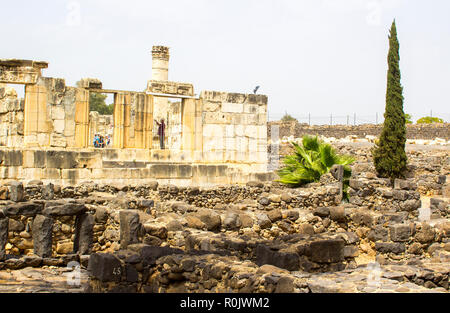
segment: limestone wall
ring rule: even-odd
[[[280,138],[287,136],[301,137],[304,135],[313,135],[338,138],[344,138],[350,135],[358,136],[360,138],[364,138],[368,135],[373,136],[379,136],[382,128],[382,124],[375,125],[373,124],[358,125],[354,126],[340,125],[335,125],[331,126],[327,125],[314,125],[302,124],[295,122],[286,122],[275,121],[268,124],[268,132],[270,133],[272,125],[279,125],[279,130]],[[446,123],[440,124],[437,123],[433,124],[407,124],[407,139],[431,139],[440,138],[450,140],[450,123]]]
[[[203,127],[203,154],[205,159],[212,162],[216,161],[231,162],[244,162],[250,159],[253,163],[266,166],[267,162],[267,96],[259,95],[230,93],[210,91],[203,91],[200,96],[203,103],[202,117]]]
[[[24,99],[17,98],[17,94],[14,89],[3,84],[0,84],[0,146],[4,146],[19,147],[23,146],[23,128],[24,116],[23,112],[24,106]]]

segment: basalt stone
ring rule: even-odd
[[[404,201],[407,200],[408,194],[409,193],[405,190],[393,190],[393,199],[396,200]]]
[[[416,210],[422,206],[420,205],[422,205],[420,200],[416,200],[412,199],[411,200],[407,200],[401,203],[400,204],[400,208],[404,211],[412,212],[412,211]]]
[[[295,271],[299,269],[299,258],[298,254],[294,252],[290,252],[280,251],[274,250],[267,246],[262,244],[259,244],[256,249],[256,264],[259,266],[266,264],[272,265],[281,268],[286,269],[290,271]]]
[[[152,265],[156,264],[156,260],[162,257],[175,254],[184,254],[184,250],[174,248],[166,247],[144,246],[142,246],[139,252],[143,262],[144,266]]]
[[[138,207],[141,209],[150,209],[154,207],[154,200],[143,199],[138,201]]]
[[[394,189],[403,190],[414,190],[417,188],[417,184],[411,181],[399,179],[395,179],[394,182]]]
[[[119,282],[121,279],[123,269],[122,268],[121,263],[115,256],[111,254],[99,253],[95,253],[90,256],[88,266],[88,270],[91,276],[97,279],[102,282]]]
[[[270,204],[270,201],[268,197],[261,197],[258,201],[259,204],[263,206],[266,206]]]
[[[433,227],[426,223],[422,223],[420,229],[418,229],[415,235],[415,238],[418,242],[423,243],[429,243],[435,240],[435,231]]]
[[[84,204],[76,203],[67,203],[63,204],[59,203],[47,203],[44,208],[42,212],[43,215],[54,217],[63,216],[71,216],[84,214],[88,209],[87,208]]]
[[[257,217],[257,222],[261,229],[269,228],[272,226],[272,222],[271,221],[267,215],[268,214],[263,213],[259,213],[255,216]]]
[[[8,238],[8,231],[9,223],[8,218],[0,218],[0,261],[1,261],[5,260],[6,254],[5,246],[7,242]]]
[[[36,215],[41,213],[42,209],[42,205],[41,203],[33,202],[27,202],[23,203],[19,203],[8,205],[4,208],[4,214],[9,217],[20,216],[32,217]]]
[[[331,239],[329,240],[323,240],[311,242],[310,245],[311,261],[319,263],[332,263],[339,262],[344,260],[344,241],[339,239]]]
[[[30,256],[25,256],[23,259],[27,267],[39,267],[42,263],[43,259],[41,257],[34,255]]]
[[[238,229],[242,226],[242,223],[240,219],[239,214],[232,212],[228,212],[223,220],[223,227],[226,229],[231,229],[229,230]]]
[[[46,200],[53,200],[55,196],[54,187],[55,186],[51,183],[50,183],[43,186],[42,185],[41,195],[42,193],[42,198]]]
[[[402,243],[391,243],[381,242],[377,242],[375,245],[375,250],[382,253],[390,253],[399,254],[405,252],[406,248],[404,244]]]
[[[10,200],[14,201],[15,202],[19,202],[23,201],[24,197],[24,191],[23,184],[20,182],[14,181],[10,183],[9,184],[10,196]]]
[[[19,232],[18,233],[24,230],[25,229],[25,225],[20,221],[12,219],[9,219],[9,231],[15,232]]]
[[[47,258],[51,257],[52,253],[52,237],[53,223],[53,219],[42,215],[38,215],[33,219],[32,229],[34,252],[38,257]]]
[[[95,221],[98,223],[106,223],[108,219],[108,213],[106,209],[105,208],[97,207],[95,213]]]
[[[87,255],[92,252],[93,242],[93,230],[95,222],[93,215],[89,214],[84,214],[76,217],[75,224],[74,252],[76,252],[82,255]]]
[[[119,214],[120,220],[120,248],[125,249],[131,244],[139,243],[139,235],[141,231],[141,225],[138,212],[133,210],[126,211],[122,210]]]
[[[405,224],[397,224],[389,227],[390,231],[390,237],[392,241],[397,242],[402,242],[409,241],[410,238],[412,234],[412,230],[410,226]]]
[[[328,217],[330,213],[330,211],[328,207],[319,207],[315,209],[313,213],[315,216],[324,217]]]
[[[335,221],[337,222],[341,222],[345,221],[345,211],[344,207],[331,207],[329,208],[330,214],[330,218]]]
[[[294,280],[290,277],[282,277],[278,280],[277,285],[275,291],[275,293],[293,293],[294,291]]]
[[[273,223],[274,223],[282,219],[282,215],[281,210],[277,209],[276,209],[268,212],[267,215],[271,221]]]
[[[388,229],[382,226],[383,225],[378,225],[373,228],[372,228],[368,234],[368,239],[375,242],[376,241],[387,241],[388,239]]]
[[[221,226],[221,216],[213,211],[207,210],[201,210],[201,211],[197,213],[197,217],[205,224],[206,228],[210,231],[219,230]]]
[[[296,210],[288,210],[286,213],[287,218],[291,221],[296,221],[299,217],[300,216],[298,211]]]

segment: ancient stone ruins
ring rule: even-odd
[[[393,182],[376,176],[370,151],[373,139],[369,126],[354,127],[343,132],[341,127],[311,127],[279,123],[267,123],[267,97],[262,95],[204,91],[196,98],[192,84],[168,81],[169,49],[156,45],[153,49],[153,76],[143,92],[104,89],[99,79],[81,79],[76,87],[67,87],[63,79],[42,77],[42,71],[49,65],[45,62],[18,60],[0,60],[0,180],[0,292],[241,292],[252,293],[391,292],[448,292],[450,265],[450,160],[448,140],[449,123],[438,129],[434,126],[424,126],[423,131],[409,130],[409,139],[417,141],[407,145],[408,165],[407,178]],[[347,203],[343,200],[343,167],[336,166],[318,182],[293,189],[276,182],[273,170],[280,166],[278,160],[291,151],[289,143],[304,134],[349,138],[343,141],[326,139],[341,153],[351,154],[357,161],[353,164]],[[89,93],[114,93],[114,115],[105,117],[89,111]],[[92,142],[94,134],[108,131],[111,124],[112,145],[102,149],[93,148]],[[155,120],[167,120],[166,149],[160,149]],[[25,85],[25,97],[21,100],[9,84]],[[427,146],[417,140],[429,140]]]

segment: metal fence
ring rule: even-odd
[[[286,112],[291,116],[296,119],[299,123],[303,123],[311,125],[350,125],[373,124],[380,124],[384,122],[384,113],[375,113],[368,115],[360,114],[356,113],[344,115],[340,114],[333,114],[331,113],[327,116],[313,115],[309,113],[303,114],[294,114]],[[429,116],[441,118],[446,122],[450,122],[450,113],[443,113],[427,112],[429,113],[417,114],[413,114],[411,120],[415,123],[421,117]],[[282,119],[286,113],[274,113],[268,111],[268,121],[277,121]]]

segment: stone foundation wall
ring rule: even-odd
[[[271,174],[266,172],[265,164],[254,164],[250,161],[237,164],[204,164],[200,154],[198,163],[192,159],[190,152],[163,150],[130,149],[50,150],[24,150],[0,149],[0,180],[4,182],[11,180],[20,180],[26,182],[34,180],[41,180],[47,183],[51,182],[60,185],[75,185],[85,181],[92,181],[105,184],[114,182],[120,184],[136,184],[155,179],[162,183],[175,183],[180,186],[194,185],[201,186],[208,186],[220,184],[245,183],[251,180],[260,179],[264,181],[272,178]]]
[[[307,124],[300,124],[297,122],[283,122],[277,121],[275,122],[269,122],[267,126],[268,127],[269,139],[270,137],[271,127],[275,125],[279,126],[280,139],[284,137],[294,136],[296,138],[300,138],[307,135],[323,136],[329,138],[333,137],[338,139],[353,135],[359,138],[365,138],[367,135],[379,137],[382,129],[382,124],[377,125],[369,124],[350,126],[343,125],[323,126],[316,125],[310,126]],[[450,140],[450,123],[446,123],[440,124],[436,123],[434,124],[407,124],[407,139],[431,139],[440,138]]]

